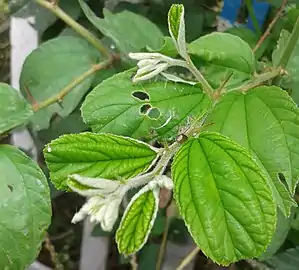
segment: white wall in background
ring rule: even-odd
[[[34,17],[23,18],[19,17],[14,17],[12,16],[10,20],[10,32],[11,54],[11,61],[10,65],[11,73],[11,84],[14,88],[19,90],[19,80],[23,64],[26,58],[32,51],[38,47],[38,34],[36,30],[30,25],[34,23]],[[27,130],[23,130],[14,132],[12,136],[12,143],[17,146],[32,152],[36,158],[36,150],[32,138]]]

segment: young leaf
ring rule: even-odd
[[[0,269],[27,269],[27,266],[36,258],[46,231],[51,219],[51,209],[49,189],[46,179],[39,167],[21,151],[11,146],[5,145],[0,145],[0,169],[1,173],[0,190],[1,201],[0,204],[0,213],[1,217],[0,226],[1,252],[0,250]]]
[[[67,185],[66,181],[69,175],[76,174],[87,177],[97,178],[97,177],[115,180],[127,179],[135,176],[149,169],[156,160],[158,156],[155,148],[142,142],[127,138],[109,134],[95,134],[86,132],[81,134],[65,135],[53,141],[44,148],[44,155],[50,172],[50,176],[52,181],[58,189],[67,189]]]
[[[248,44],[238,37],[230,34],[225,33],[215,32],[201,37],[194,41],[189,44],[188,49],[189,53],[198,57],[212,64],[221,66],[223,67],[235,69],[242,72],[250,74],[254,72],[255,68],[255,58],[253,52]]]
[[[196,118],[204,114],[211,104],[210,100],[206,96],[198,86],[193,86],[177,83],[159,81],[133,84],[131,80],[134,71],[130,70],[118,74],[106,80],[93,90],[86,98],[81,108],[84,121],[92,128],[94,132],[105,132],[138,138],[142,138],[149,139],[157,136],[167,138],[171,138],[176,135],[180,125],[184,126],[189,118]]]
[[[144,192],[140,192],[135,195],[131,200],[123,216],[119,227],[116,233],[116,240],[118,247],[119,252],[125,255],[129,255],[135,253],[143,247],[147,240],[152,228],[157,214],[159,201],[159,189],[155,188],[155,189]]]
[[[177,50],[181,56],[185,59],[189,58],[188,57],[187,49],[186,44],[185,29],[184,10],[184,6],[181,4],[173,4],[170,9],[168,13],[168,25],[170,34],[177,49]]]
[[[201,133],[199,137],[188,140],[177,153],[172,168],[172,174],[175,187],[174,196],[187,226],[195,241],[206,255],[219,264],[227,265],[238,260],[260,256],[269,243],[274,233],[276,220],[276,206],[273,200],[271,191],[263,174],[259,167],[249,154],[244,148],[218,133]]]
[[[8,85],[0,82],[0,134],[26,122],[31,117],[33,113],[31,107],[24,99],[15,89]]]
[[[299,169],[297,165],[299,161],[299,111],[297,107],[286,92],[275,86],[263,86],[250,90],[245,94],[236,92],[228,94],[220,101],[207,119],[207,123],[214,123],[207,128],[211,131],[215,131],[223,134],[238,142],[252,152],[260,165],[266,172],[277,203],[280,208],[285,215],[289,215],[291,206],[295,204],[285,187],[279,180],[279,176],[284,177],[288,188],[293,195],[299,176]]]
[[[82,9],[86,16],[93,25],[97,28],[106,36],[110,38],[114,41],[116,46],[122,53],[126,54],[130,52],[138,52],[148,46],[153,49],[159,49],[163,44],[163,35],[157,26],[150,21],[144,17],[126,10],[116,14],[112,14],[108,9],[104,9],[104,19],[97,17],[94,13],[89,7],[83,0],[79,0]]]
[[[88,70],[92,68],[93,65],[99,61],[99,55],[98,51],[88,44],[88,42],[80,38],[74,37],[68,37],[59,37],[44,43],[30,54],[25,61],[21,75],[20,82],[21,92],[29,99],[28,94],[28,90],[36,102],[42,102],[60,92],[65,87],[72,82],[79,76]],[[61,104],[54,104],[35,113],[32,119],[33,126],[37,130],[48,128],[50,120],[53,114],[57,113],[63,117],[65,117],[73,111],[91,85],[94,77],[90,76],[80,84],[73,89],[61,102]]]

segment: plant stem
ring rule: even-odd
[[[275,24],[282,14],[286,5],[288,1],[289,0],[283,0],[283,1],[275,16],[271,22],[268,26],[266,30],[263,35],[262,35],[253,49],[253,52],[256,52],[265,40],[269,35]]]
[[[259,24],[257,19],[255,15],[253,7],[252,2],[251,0],[245,0],[245,2],[247,9],[249,13],[249,15],[252,20],[253,26],[255,30],[258,35],[261,35],[261,32]]]
[[[201,73],[196,67],[193,63],[189,56],[189,59],[188,59],[185,61],[178,60],[177,62],[177,66],[180,66],[189,69],[189,70],[202,85],[203,87],[204,92],[212,99],[213,99],[213,94],[214,90],[207,80],[204,77]]]
[[[180,264],[176,269],[177,270],[183,270],[194,258],[200,250],[200,249],[201,248],[197,247],[189,253]]]
[[[263,73],[259,75],[251,82],[236,88],[231,89],[228,91],[226,92],[240,91],[245,92],[266,82],[276,77],[281,74],[282,70],[281,68],[276,68],[268,72]]]
[[[37,3],[50,11],[72,28],[72,29],[78,33],[97,49],[106,57],[110,57],[110,53],[109,51],[104,45],[100,39],[99,39],[95,36],[89,31],[77,22],[60,8],[55,2],[51,3],[46,0],[33,0]]]
[[[81,83],[87,78],[96,72],[96,71],[107,68],[108,66],[112,64],[113,58],[110,58],[100,63],[93,65],[92,68],[87,71],[78,77],[74,80],[57,94],[44,101],[40,103],[36,103],[36,102],[32,104],[33,110],[35,112],[48,106],[61,101],[71,90],[79,84]]]
[[[170,221],[171,217],[167,216],[166,217],[166,218],[163,235],[161,245],[159,252],[158,258],[156,266],[156,270],[161,270],[162,268],[164,257],[167,245],[168,234],[170,225]]]
[[[277,66],[278,66],[284,69],[287,65],[290,59],[294,49],[297,43],[299,36],[299,18],[298,18],[295,24],[292,32],[285,47],[283,52],[280,57]]]

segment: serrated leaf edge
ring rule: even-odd
[[[116,233],[116,241],[119,252],[125,255],[131,255],[139,251],[144,246],[147,241],[154,224],[158,212],[159,206],[159,197],[160,189],[156,187],[155,189],[150,190],[148,186],[144,186],[139,192],[134,195],[127,207],[124,213],[122,218],[118,229]],[[126,217],[126,216],[130,210],[131,207],[140,196],[145,193],[151,191],[153,194],[155,201],[155,207],[152,216],[151,221],[149,224],[148,230],[145,236],[144,237],[143,241],[139,247],[133,252],[129,254],[125,254],[120,251],[120,244],[118,240],[118,232],[121,228]]]

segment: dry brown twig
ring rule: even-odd
[[[283,0],[283,1],[275,16],[268,26],[266,30],[263,35],[262,35],[253,49],[253,52],[256,52],[260,47],[265,40],[270,34],[270,33],[274,26],[277,21],[281,16],[288,1],[289,0]]]

